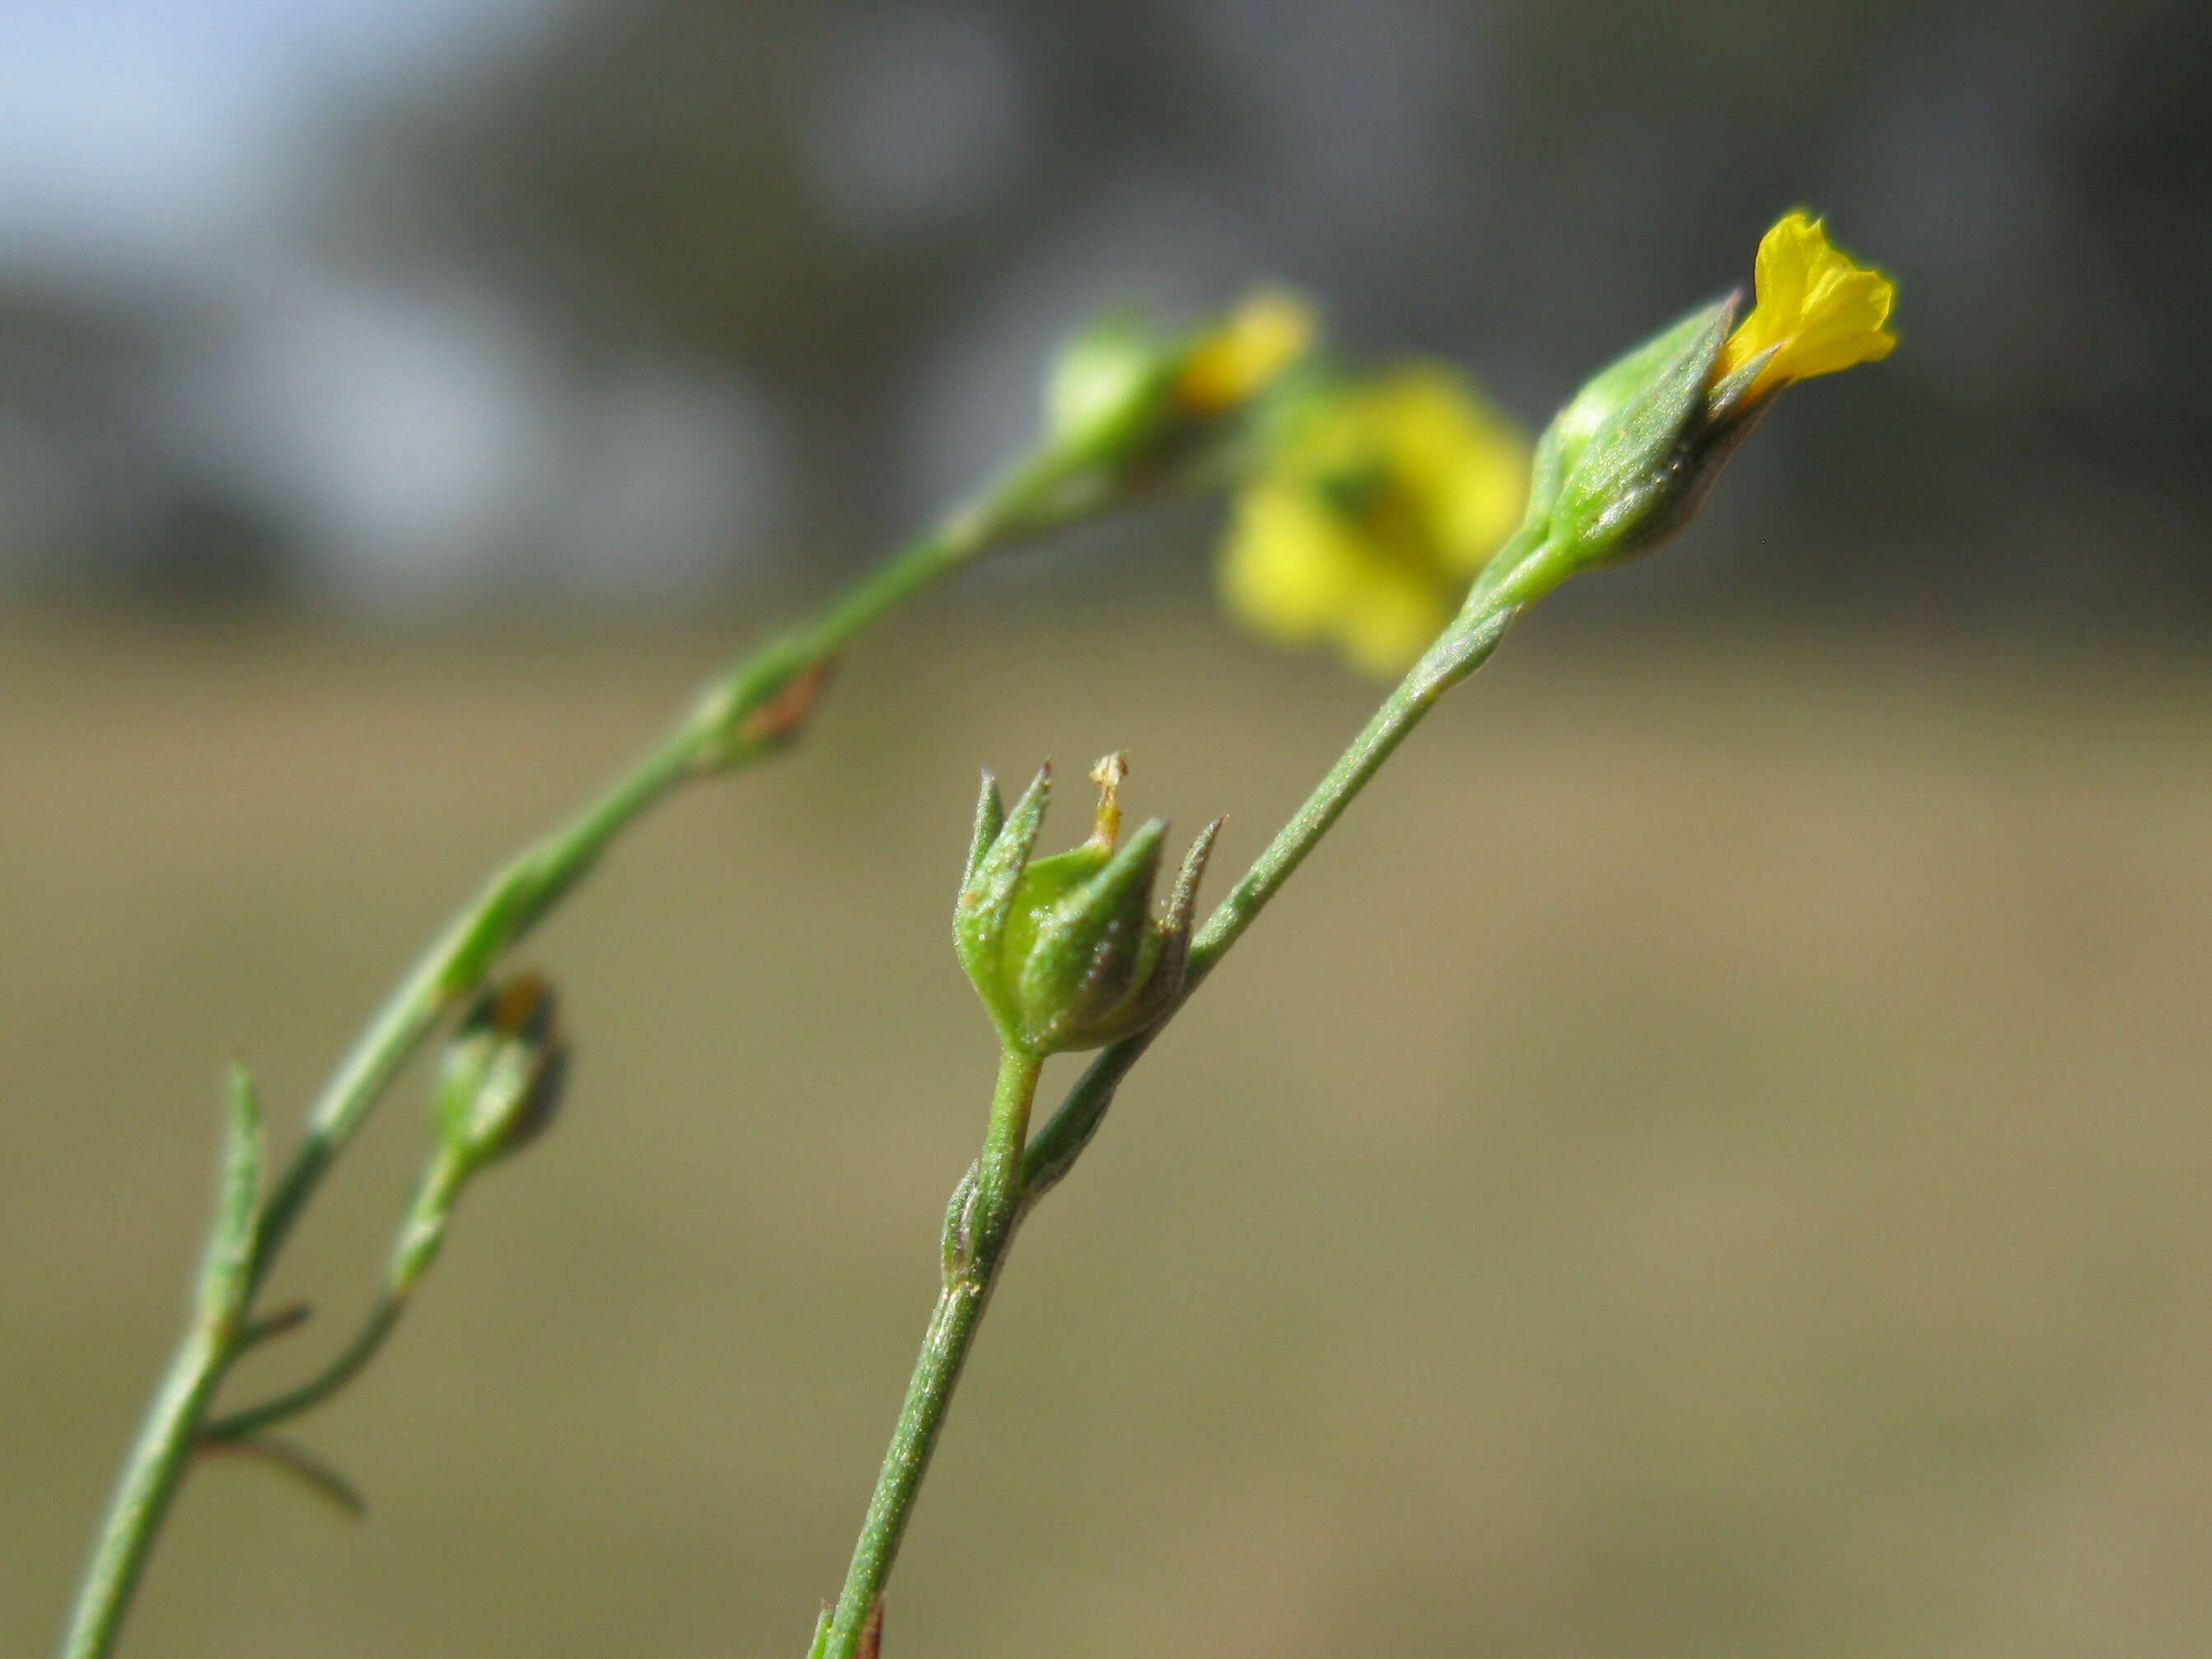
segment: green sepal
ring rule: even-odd
[[[1607,396],[1613,404],[1565,472],[1553,519],[1553,535],[1571,537],[1578,548],[1577,563],[1587,568],[1637,551],[1639,528],[1681,476],[1680,448],[1687,430],[1701,416],[1715,359],[1733,323],[1733,302],[1725,301],[1679,324],[1611,374]]]
[[[995,775],[988,769],[983,771],[967,861],[963,870],[963,886],[975,878],[979,865],[1004,826],[1006,813]]]
[[[1226,819],[1218,816],[1202,828],[1186,852],[1160,924],[1164,938],[1162,954],[1154,971],[1158,979],[1172,981],[1174,990],[1180,991],[1195,918],[1198,890],[1214,843]]]
[[[1077,333],[1061,349],[1052,368],[1045,397],[1047,427],[1055,442],[1101,462],[1138,448],[1170,411],[1172,383],[1182,356],[1138,311],[1122,308],[1100,316]]]
[[[1046,1052],[1069,1044],[1091,1048],[1118,1035],[1115,1018],[1146,979],[1160,947],[1149,915],[1152,895],[1161,860],[1164,820],[1148,819],[1086,878],[1028,914],[1033,935],[1026,951],[1007,956],[1008,965],[1020,964],[1013,994],[1023,1017],[1024,1034],[1033,1048]],[[1102,857],[1105,850],[1092,844],[1073,850]]]
[[[1085,1022],[1079,1047],[1096,1047],[1138,1033],[1164,1018],[1182,994],[1186,981],[1198,890],[1214,842],[1224,820],[1218,817],[1204,827],[1188,849],[1164,915],[1157,920],[1145,917],[1140,957],[1118,1000],[1094,1009]]]
[[[956,954],[1001,1032],[1012,1030],[1014,1019],[1000,969],[1011,914],[1051,793],[1049,763],[1046,763],[1002,822],[988,846],[979,854],[971,850],[967,876],[956,902],[953,927]],[[979,807],[979,823],[990,814],[988,805]]]
[[[1119,812],[1115,793],[1127,767],[1123,756],[1108,756],[1091,774],[1102,792],[1095,832],[1075,848],[1040,859],[1032,856],[1049,794],[1049,770],[1044,769],[1010,811],[1002,811],[994,782],[985,777],[954,917],[955,950],[1006,1047],[1033,1056],[1099,1047],[1144,1028],[1173,1004],[1183,983],[1199,880],[1219,823],[1208,824],[1187,854],[1165,915],[1154,915],[1152,900],[1163,860],[1165,821],[1148,819],[1116,848]]]
[[[1520,572],[1539,592],[1576,572],[1625,559],[1648,550],[1688,518],[1711,480],[1711,441],[1721,435],[1708,405],[1713,365],[1735,319],[1736,300],[1732,296],[1689,314],[1592,378],[1561,410],[1540,439],[1533,464],[1530,502],[1516,542],[1530,550],[1512,569],[1499,568],[1484,585],[1492,587]]]
[[[1113,849],[1093,838],[1060,853],[1032,860],[1024,871],[1012,896],[998,959],[1002,965],[1002,977],[1010,993],[1017,991],[1021,966],[1036,947],[1040,932],[1060,902],[1097,875],[1115,857]]]

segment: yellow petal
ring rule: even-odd
[[[1314,311],[1305,301],[1280,290],[1267,290],[1245,301],[1221,326],[1199,341],[1189,352],[1176,380],[1176,392],[1186,407],[1202,414],[1220,414],[1247,400],[1307,351],[1317,330]]]
[[[1449,577],[1471,579],[1516,524],[1525,505],[1530,450],[1528,441],[1511,421],[1483,400],[1464,377],[1443,365],[1419,362],[1390,372],[1361,398],[1373,448],[1386,459],[1390,476],[1416,516],[1427,554]]]
[[[1822,223],[1800,210],[1779,219],[1761,240],[1755,263],[1755,307],[1725,343],[1717,364],[1716,374],[1723,379],[1770,348],[1776,349],[1748,394],[1755,398],[1790,381],[1881,359],[1896,344],[1887,327],[1894,297],[1894,284],[1878,270],[1858,265],[1828,240]]]
[[[1510,421],[1486,404],[1461,375],[1440,364],[1406,365],[1322,396],[1275,440],[1261,477],[1241,493],[1218,569],[1222,598],[1231,612],[1255,631],[1284,644],[1328,639],[1357,670],[1393,675],[1407,666],[1448,623],[1469,580],[1519,520],[1528,485],[1528,443]]]
[[[1246,490],[1237,501],[1234,526],[1223,553],[1218,578],[1224,603],[1246,626],[1280,644],[1303,644],[1322,636],[1350,602],[1361,574],[1358,554],[1323,508],[1298,487],[1263,482]]]
[[[1346,660],[1358,672],[1381,679],[1402,674],[1437,637],[1453,615],[1449,592],[1400,577],[1391,577],[1362,586],[1356,602],[1342,617],[1336,635]]]

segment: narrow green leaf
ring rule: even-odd
[[[289,1334],[307,1322],[313,1316],[313,1307],[305,1302],[295,1302],[247,1321],[240,1332],[236,1346],[239,1353]]]
[[[476,988],[544,900],[544,880],[532,859],[526,855],[501,872],[471,908],[448,947],[447,963],[437,988],[443,995],[454,998]]]

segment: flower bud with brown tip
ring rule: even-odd
[[[434,1103],[440,1133],[447,1151],[468,1170],[478,1169],[520,1148],[544,1131],[558,1108],[571,1052],[558,1020],[557,999],[549,981],[526,970],[488,986],[478,996],[443,1051],[434,1087]]]

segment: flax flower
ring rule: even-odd
[[[1887,326],[1895,295],[1893,281],[1876,270],[1858,265],[1828,241],[1823,222],[1800,210],[1785,215],[1763,237],[1755,258],[1756,307],[1723,344],[1715,370],[1722,380],[1771,349],[1773,354],[1759,370],[1745,398],[1753,401],[1792,381],[1886,357],[1897,341]]]
[[[1285,646],[1328,641],[1357,670],[1380,677],[1402,672],[1452,617],[1468,582],[1519,520],[1526,499],[1529,449],[1523,434],[1448,367],[1419,362],[1315,394],[1311,402],[1291,412],[1257,475],[1238,496],[1218,572],[1225,606],[1253,631]]]

